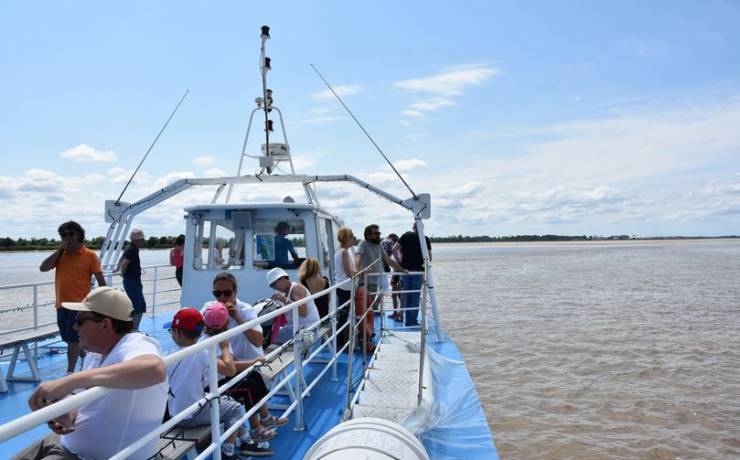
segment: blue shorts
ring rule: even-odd
[[[57,318],[57,323],[62,340],[67,343],[79,343],[79,337],[77,333],[74,329],[77,317],[77,312],[73,310],[69,310],[65,308],[59,308],[56,310]]]

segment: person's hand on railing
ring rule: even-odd
[[[55,433],[61,435],[67,434],[75,431],[73,427],[74,422],[74,418],[73,413],[67,413],[55,419],[53,419],[47,422],[48,427]]]
[[[44,382],[40,384],[28,400],[29,407],[34,411],[42,408],[60,400],[73,392],[74,388],[67,388],[71,380],[69,376],[68,377],[50,381]]]

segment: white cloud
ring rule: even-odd
[[[410,107],[413,111],[414,110],[421,112],[428,112],[435,111],[441,108],[455,106],[456,102],[449,99],[443,98],[431,98],[433,99],[422,100],[411,104]]]
[[[96,162],[113,162],[118,160],[118,158],[114,152],[109,150],[105,151],[97,150],[85,144],[80,144],[61,153],[62,158],[72,159],[77,162],[83,162],[87,161]]]
[[[408,109],[401,111],[401,115],[406,117],[410,117],[419,118],[424,116],[424,114],[417,110],[413,110]]]
[[[156,188],[161,188],[171,184],[176,181],[181,179],[188,178],[197,177],[194,173],[190,171],[183,171],[179,172],[177,171],[173,171],[161,176],[153,183]]]
[[[212,165],[216,159],[216,157],[212,155],[204,155],[194,158],[192,162],[194,164],[193,165],[202,167]]]
[[[475,66],[470,68],[462,68],[456,69],[430,76],[405,80],[396,82],[395,86],[401,89],[416,92],[423,92],[435,94],[443,96],[457,96],[463,93],[465,88],[471,86],[479,86],[495,75],[499,73],[499,69],[483,66]]]
[[[427,167],[428,163],[426,161],[419,159],[413,158],[411,159],[404,159],[394,162],[394,167],[400,172],[408,172],[418,168]]]
[[[134,171],[134,169],[127,169],[120,167],[115,167],[108,170],[108,176],[112,184],[126,184]],[[145,184],[150,182],[151,176],[147,173],[143,171],[139,171],[132,181],[135,184]]]
[[[222,177],[230,176],[229,175],[229,174],[219,168],[209,168],[203,172],[203,176],[207,178]]]
[[[341,85],[333,87],[333,89],[340,97],[344,97],[360,93],[365,89],[360,85]],[[309,97],[316,99],[322,100],[329,99],[335,99],[334,95],[327,87],[327,89],[313,93]]]
[[[333,113],[333,109],[326,107],[313,107],[304,114],[295,119],[294,123],[299,125],[303,124],[307,125],[326,124],[340,119],[341,117]]]

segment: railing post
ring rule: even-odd
[[[390,281],[386,277],[386,272],[383,272],[383,274],[379,276],[379,283],[380,307],[380,333],[377,337],[383,337],[383,332],[385,329],[385,311],[384,306],[386,294],[384,287],[386,279],[390,288]]]
[[[218,341],[214,345],[209,348],[209,365],[208,369],[209,385],[209,392],[211,396],[210,405],[210,413],[211,439],[212,443],[217,443],[220,438],[220,422],[218,384],[218,379],[216,362],[218,358],[217,353]],[[217,445],[212,454],[214,460],[221,460],[221,447]]]
[[[292,311],[293,325],[293,341],[294,364],[296,371],[295,380],[296,378],[296,397],[298,398],[296,402],[296,417],[294,431],[305,431],[303,400],[302,392],[303,393],[302,385],[303,379],[302,350],[302,340],[300,344],[295,342],[298,336],[299,330],[299,314],[298,310],[299,306],[294,306]],[[288,303],[292,300],[288,299]]]
[[[355,325],[355,312],[353,307],[355,299],[355,277],[353,277],[351,285],[350,298],[348,307],[348,319],[347,324],[349,336],[349,346],[347,366],[347,393],[345,409],[342,419],[344,421],[348,420],[351,414],[350,409],[352,397],[353,365],[353,358],[355,343],[355,334],[356,330]]]
[[[33,325],[34,329],[38,329],[38,286],[33,284]],[[34,341],[34,359],[38,360],[38,341]]]
[[[421,320],[420,343],[420,363],[419,372],[418,393],[417,406],[420,406],[422,402],[424,367],[426,343],[427,329],[427,318],[426,314],[427,304],[427,290],[426,275],[428,267],[428,262],[425,262],[424,273],[422,280],[422,288],[421,313],[422,317]]]
[[[33,325],[34,329],[38,329],[38,286],[34,284],[33,289]]]
[[[363,306],[362,311],[360,317],[361,318],[360,323],[363,339],[360,345],[362,349],[363,369],[363,375],[366,368],[366,363],[367,359],[366,355],[367,343],[367,331],[366,324],[368,312],[367,311],[368,305],[368,301],[370,294],[368,283],[368,273],[366,270],[363,276],[363,287],[364,291],[363,302]]]
[[[158,285],[158,268],[156,265],[154,268],[154,277],[152,287],[152,300],[151,317],[154,318],[156,314],[155,310],[156,308],[156,297]]]
[[[332,366],[332,374],[331,381],[335,382],[338,381],[337,360],[337,326],[337,305],[338,301],[337,296],[337,287],[330,294],[330,309],[331,339],[332,340],[331,347],[333,363]]]

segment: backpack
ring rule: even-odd
[[[287,322],[283,315],[280,315],[272,319],[262,323],[263,335],[263,347],[266,347],[272,343],[273,339],[277,337],[277,334],[281,326]],[[253,307],[257,312],[258,317],[268,314],[284,306],[282,303],[269,299],[261,299],[254,303]]]

